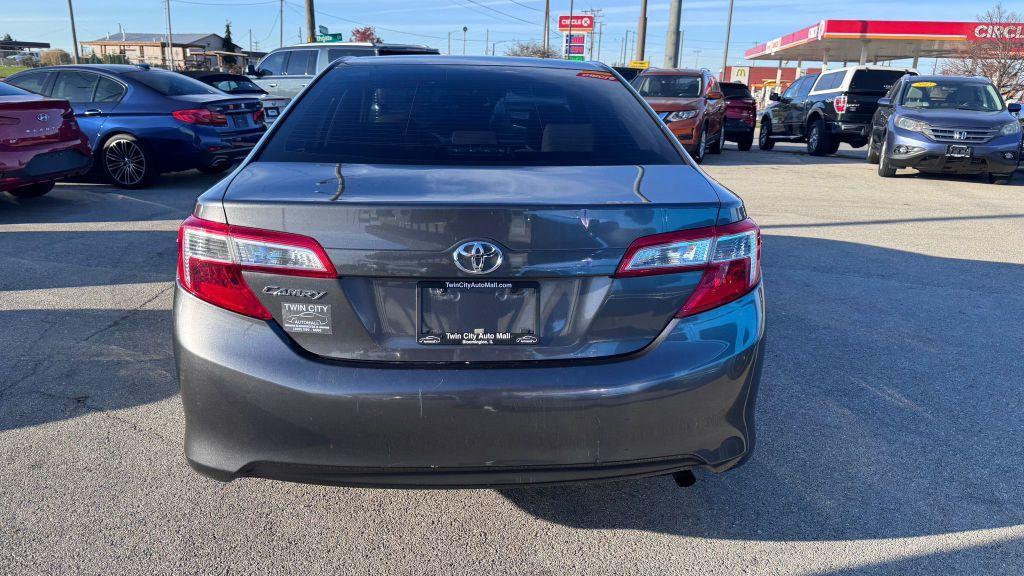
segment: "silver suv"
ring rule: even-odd
[[[280,48],[271,52],[256,65],[248,70],[248,74],[256,84],[268,93],[263,99],[267,122],[272,123],[288,103],[305,88],[315,75],[326,68],[332,62],[340,58],[349,56],[406,55],[426,54],[438,55],[440,50],[421,45],[387,44],[375,44],[367,42],[326,42],[320,43],[302,44]]]

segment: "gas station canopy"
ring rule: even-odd
[[[1024,44],[1024,26],[1017,24],[996,25],[979,22],[900,21],[872,20],[823,20],[818,23],[795,32],[759,45],[745,52],[747,60],[769,60],[871,63],[890,60],[913,59],[924,57],[951,57],[968,42],[981,41],[991,38],[1019,39]]]

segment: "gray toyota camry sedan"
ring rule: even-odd
[[[754,401],[761,372],[765,330],[760,233],[738,197],[703,174],[635,90],[602,64],[530,59],[393,56],[340,60],[320,74],[294,102],[238,169],[199,198],[194,213],[181,225],[173,336],[186,419],[185,456],[197,471],[220,480],[254,477],[346,485],[455,486],[549,483],[672,474],[680,484],[691,484],[696,467],[721,473],[742,463],[754,449]]]

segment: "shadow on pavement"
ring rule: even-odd
[[[849,540],[921,536],[1024,524],[1021,427],[1020,416],[1024,403],[1024,330],[1024,297],[1018,288],[1024,283],[1024,265],[941,258],[847,242],[769,235],[764,238],[769,340],[758,407],[758,445],[752,459],[739,469],[719,475],[701,472],[694,488],[680,489],[667,477],[602,484],[500,490],[503,495],[526,512],[544,520],[587,529],[627,529],[722,539],[798,541]],[[953,554],[949,560],[969,567],[973,557],[968,552]],[[890,566],[876,573],[893,573]]]

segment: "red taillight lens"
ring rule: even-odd
[[[185,110],[179,110],[172,112],[173,117],[178,120],[189,124],[217,126],[227,126],[227,117],[222,114],[205,109],[187,109]]]
[[[631,244],[617,270],[616,277],[642,276],[696,270],[704,270],[701,281],[675,317],[684,317],[711,309],[737,299],[755,288],[760,280],[761,243],[759,227],[752,220],[748,219],[732,224],[649,236],[638,239]]]
[[[179,227],[178,244],[178,280],[186,291],[214,305],[245,315],[265,320],[271,319],[271,315],[246,284],[242,272],[247,270],[286,275],[329,278],[337,277],[337,273],[322,247],[313,239],[300,235],[233,226],[205,220],[191,216]]]
[[[836,97],[833,102],[836,113],[844,113],[847,107],[847,97],[843,95]]]
[[[253,112],[253,118],[254,122],[259,123],[265,121],[265,114],[264,109],[260,108]]]

